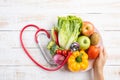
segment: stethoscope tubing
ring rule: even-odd
[[[23,34],[26,28],[27,29],[29,27],[33,27],[37,29],[36,34],[35,32],[35,37],[34,38],[36,43],[38,44],[39,43],[37,39],[37,34],[42,31],[43,33],[44,31],[49,39],[50,37],[50,35],[47,30],[43,29],[44,28],[39,28],[39,27],[33,24],[28,24],[30,25],[27,25],[24,27],[23,28],[20,32],[20,40],[21,46],[26,54],[32,61],[34,63],[39,67],[47,71],[54,71],[58,70],[65,65],[69,58],[71,54],[72,53],[69,53],[65,60],[61,63],[63,64],[56,66],[58,67],[52,68],[48,68],[42,65],[35,60],[30,54],[26,48],[23,41]],[[42,52],[42,54],[43,54],[43,53]],[[43,55],[43,57],[44,57],[44,56]],[[47,61],[48,63],[48,60]],[[52,63],[51,62],[51,64],[52,64]]]

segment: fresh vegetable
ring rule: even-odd
[[[90,46],[88,50],[88,55],[89,59],[93,59],[97,58],[100,52],[100,48],[94,46]]]
[[[69,55],[73,53],[71,50],[68,50],[67,53]]]
[[[73,52],[69,59],[68,60],[68,67],[70,71],[75,72],[79,71],[80,70],[85,70],[88,66],[88,56],[86,52],[82,50],[80,52],[78,51]]]
[[[77,40],[80,45],[80,49],[81,49],[85,50],[89,48],[90,44],[90,40],[89,37],[85,36],[81,36],[77,39],[79,40]]]
[[[65,17],[59,17],[58,20],[58,39],[60,47],[64,48],[65,49],[69,49],[71,44],[77,40],[78,36],[79,35],[81,31],[82,21],[79,17],[73,16],[69,16]]]
[[[51,35],[54,42],[55,41],[56,44],[59,45],[58,36],[58,31],[56,27],[53,27],[51,31]]]
[[[57,54],[53,57],[53,59],[55,63],[60,65],[64,60],[65,58],[63,55]]]
[[[54,41],[50,41],[47,45],[47,49],[51,50],[49,49],[56,43]]]
[[[73,42],[70,47],[71,50],[74,51],[75,51],[79,50],[80,46],[79,43],[75,42]]]
[[[56,49],[56,54],[62,54],[62,50],[58,49],[57,51]]]
[[[58,49],[57,51],[56,49],[56,54],[58,54],[62,55],[66,57],[68,55],[68,51],[70,50],[62,50]]]
[[[68,50],[63,50],[62,53],[62,55],[66,57],[68,54]]]
[[[91,36],[89,35],[93,34],[94,30],[94,28],[93,24],[87,21],[85,21],[84,23],[83,21],[82,30],[82,34],[86,36]]]
[[[50,51],[51,55],[55,55],[56,50],[60,49],[59,48],[59,45],[58,47],[55,43],[52,47],[51,45]]]

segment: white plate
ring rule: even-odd
[[[40,42],[39,43],[39,45],[43,46],[41,48],[43,51],[48,59],[47,63],[49,60],[50,62],[48,64],[53,62],[52,57],[50,54],[49,50],[47,50],[46,46],[48,45],[46,44],[51,40],[47,38],[46,35],[44,35],[43,33],[39,35],[39,40],[38,41],[41,41],[41,38],[44,40],[43,38],[47,39],[47,42],[46,41]],[[85,70],[81,70],[81,72],[84,72],[89,70],[93,68],[93,66],[94,60],[89,60],[89,65],[87,69]],[[102,37],[100,36],[100,38],[99,44],[95,46],[99,47],[103,47]],[[93,29],[95,29],[94,32],[97,32],[99,35],[101,35],[100,34],[98,30],[95,28]],[[43,44],[45,45],[42,45]],[[46,55],[46,54],[47,54],[48,55]],[[66,68],[65,67],[65,69],[66,69]]]

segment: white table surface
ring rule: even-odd
[[[22,49],[20,44],[19,37],[20,30],[26,25],[32,23],[37,25],[48,30],[50,30],[54,22],[54,20],[57,16],[72,15],[80,16],[83,20],[91,21],[100,32],[102,36],[104,43],[106,49],[108,54],[108,59],[104,69],[104,72],[105,80],[120,80],[120,0],[0,0],[0,80],[92,80],[91,73],[92,75],[91,71],[74,73],[68,72],[63,69],[59,70],[55,72],[51,72],[45,71],[36,66],[27,56]],[[42,62],[40,61],[44,62],[41,56],[38,48],[33,40],[34,36],[35,29],[30,29],[25,32],[24,39],[26,46],[37,61]]]

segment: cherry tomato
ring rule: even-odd
[[[63,50],[62,53],[62,55],[66,57],[67,55],[67,50]]]
[[[89,59],[96,59],[98,56],[100,52],[100,48],[94,46],[90,46],[88,50],[88,55]]]
[[[72,54],[72,51],[70,50],[69,49],[67,54],[70,55]]]
[[[62,54],[62,50],[56,50],[56,54]]]

